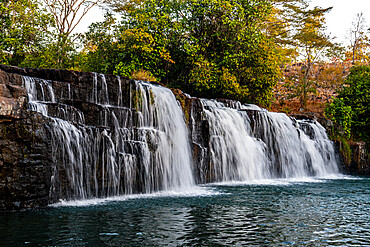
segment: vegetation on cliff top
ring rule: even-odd
[[[239,0],[235,1],[207,0],[196,1],[140,0],[131,1],[105,0],[90,1],[84,0],[62,1],[38,0],[32,1],[28,0],[14,1],[0,1],[0,63],[26,67],[59,68],[114,74],[137,79],[156,80],[170,87],[177,88],[198,97],[235,99],[245,103],[253,103],[263,106],[273,105],[272,109],[289,112],[294,111],[292,104],[297,103],[297,109],[320,111],[330,104],[325,114],[340,126],[338,131],[348,139],[353,138],[368,139],[368,99],[363,95],[368,95],[367,67],[353,68],[348,79],[344,80],[351,66],[366,64],[369,60],[369,41],[363,16],[358,14],[350,31],[350,47],[344,48],[334,43],[332,38],[325,33],[325,15],[331,8],[310,8],[307,0]],[[104,21],[91,24],[87,32],[82,34],[72,33],[75,27],[89,8],[103,2],[107,11]],[[317,105],[310,109],[312,101]],[[330,99],[339,94],[335,100]]]
[[[114,8],[124,17],[120,23],[115,22],[112,15],[107,15],[105,22],[93,24],[86,36],[88,45],[86,51],[87,62],[84,69],[117,74],[130,77],[137,71],[141,69],[148,71],[162,82],[172,87],[179,88],[195,96],[233,98],[241,101],[267,105],[270,100],[272,90],[279,77],[279,59],[275,44],[264,34],[265,21],[271,10],[271,5],[268,0],[250,1],[232,1],[204,0],[202,1],[144,1],[124,3],[117,1]],[[100,64],[96,63],[95,58],[99,60]]]
[[[229,1],[211,0],[193,1],[141,0],[124,2],[112,0],[108,1],[55,1],[41,0],[35,1],[23,0],[19,7],[17,1],[1,2],[1,7],[3,27],[1,47],[1,63],[22,66],[71,69],[115,74],[130,77],[145,74],[147,78],[154,78],[169,86],[179,88],[196,96],[219,98],[229,98],[265,106],[270,105],[273,89],[281,76],[281,66],[303,50],[311,57],[311,51],[328,47],[331,42],[323,33],[323,16],[329,9],[309,9],[307,0],[248,0]],[[76,14],[80,9],[82,14],[92,6],[102,2],[108,3],[109,9],[104,22],[92,24],[86,34],[73,34],[74,27],[82,19],[76,18]],[[13,43],[23,44],[20,49],[14,49]],[[39,33],[40,27],[49,27],[43,32]],[[24,36],[28,29],[30,35]],[[303,80],[303,85],[307,84],[307,80]],[[304,85],[303,95],[307,91]],[[120,21],[116,20],[117,16],[121,17]]]

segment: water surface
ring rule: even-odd
[[[95,200],[61,203],[45,209],[0,214],[0,246],[170,246],[242,246],[249,245],[272,246],[323,246],[327,245],[346,246],[370,245],[370,178],[343,177],[338,179],[268,180],[252,183],[215,184],[202,187],[186,193],[178,192],[159,193],[152,195],[118,197],[108,200]]]

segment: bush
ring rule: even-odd
[[[325,113],[327,117],[331,119],[334,123],[336,127],[337,128],[333,131],[335,135],[343,136],[348,139],[352,138],[351,137],[351,132],[352,118],[353,114],[351,106],[346,106],[344,102],[343,98],[334,98],[332,103],[330,103],[328,107],[325,109]]]
[[[100,23],[96,23],[90,26],[90,31],[86,34],[85,45],[87,52],[87,62],[84,70],[90,70],[103,73],[111,73],[132,78],[139,71],[146,71],[156,78],[162,83],[170,87],[177,88],[198,97],[227,98],[239,100],[244,103],[254,103],[268,107],[272,95],[272,91],[280,75],[278,56],[275,43],[267,37],[263,30],[266,18],[269,14],[272,7],[271,2],[267,0],[253,1],[223,1],[219,0],[183,1],[152,1],[146,0],[137,2],[133,1],[121,1],[120,9],[125,16],[119,24],[115,23],[112,15],[107,15],[106,20]]]
[[[352,121],[353,119],[352,127],[353,133],[355,137],[368,142],[370,138],[370,66],[360,66],[352,68],[343,88],[339,93],[338,97],[343,99],[344,104],[351,107],[353,114]]]
[[[352,135],[353,138],[369,142],[370,136],[370,66],[357,66],[351,68],[350,73],[345,82],[342,89],[338,92],[338,96],[329,106],[326,110],[327,116],[335,122],[339,127],[339,133],[341,129],[348,138]]]

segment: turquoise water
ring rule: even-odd
[[[361,178],[345,177],[338,179],[272,180],[248,184],[239,183],[229,184],[215,184],[197,188],[186,192],[169,192],[150,195],[123,197],[106,200],[95,200],[60,203],[46,209],[7,213],[0,213],[0,246],[243,246],[247,245],[270,246],[351,246],[370,245],[370,178]]]

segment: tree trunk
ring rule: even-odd
[[[301,101],[301,105],[302,107],[306,107],[307,106],[308,88],[308,78],[311,67],[311,64],[310,53],[307,49],[307,66],[306,70],[304,74],[302,88]]]
[[[353,46],[352,57],[352,63],[354,66],[355,62],[355,55],[357,42],[356,40]]]

